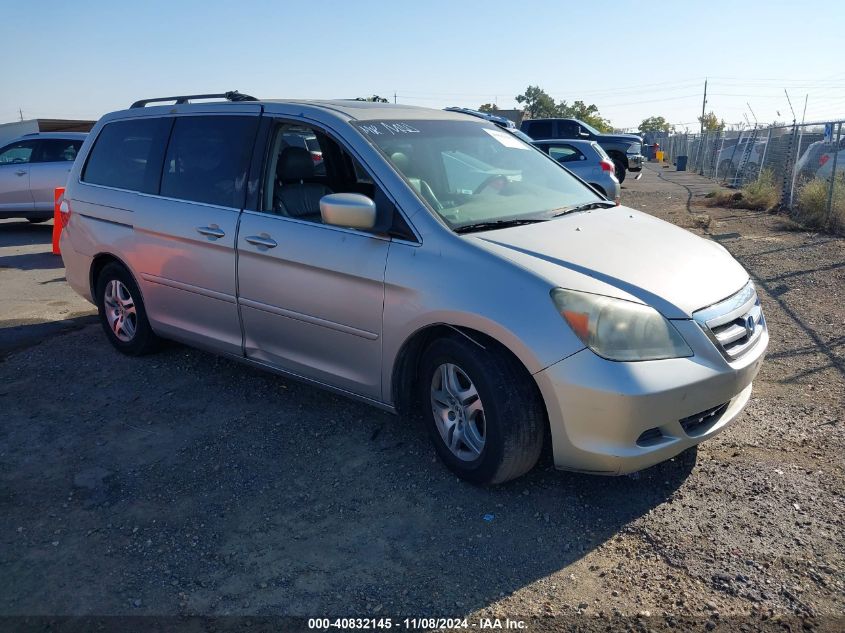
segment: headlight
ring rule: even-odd
[[[654,360],[692,356],[693,352],[673,325],[653,308],[640,304],[599,295],[557,288],[551,294],[558,310],[578,337],[595,353],[609,360],[622,361]]]

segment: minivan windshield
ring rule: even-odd
[[[453,230],[468,229],[477,226],[481,229],[494,225],[547,220],[566,211],[605,201],[585,185],[541,152],[510,133],[484,121],[420,120],[355,121],[356,128],[384,154],[387,159],[407,180],[420,197],[439,214]]]

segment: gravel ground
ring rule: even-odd
[[[704,207],[701,195],[712,188],[704,179],[649,165],[641,181],[626,180],[622,202],[719,240],[745,265],[758,283],[771,332],[770,351],[748,408],[731,428],[694,451],[631,477],[604,478],[553,471],[547,458],[526,478],[484,490],[457,480],[437,461],[419,422],[398,417],[177,344],[141,360],[120,357],[77,303],[65,315],[29,315],[23,324],[4,314],[0,324],[0,532],[0,616],[107,615],[391,616],[494,617],[525,619],[530,630],[704,629],[841,630],[845,625],[845,529],[843,513],[845,426],[845,240],[785,229],[777,216]],[[8,265],[11,256],[0,248],[1,302],[6,307],[11,288],[35,288],[38,274],[57,279],[58,292],[70,295],[57,270]],[[73,330],[35,337],[27,330],[59,321]]]

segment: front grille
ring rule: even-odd
[[[765,321],[758,296],[753,285],[750,281],[744,288],[734,295],[709,307],[694,313],[693,318],[725,357],[729,360],[737,359],[754,347],[765,329]]]
[[[706,433],[716,424],[727,409],[729,403],[725,403],[679,420],[679,421],[687,436],[697,436]]]

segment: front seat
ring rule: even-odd
[[[274,197],[274,210],[288,216],[315,222],[321,222],[321,216],[319,202],[322,197],[334,193],[331,189],[319,183],[308,181],[313,179],[315,175],[314,165],[310,152],[304,148],[289,146],[282,151],[277,166],[276,173],[277,179]]]

